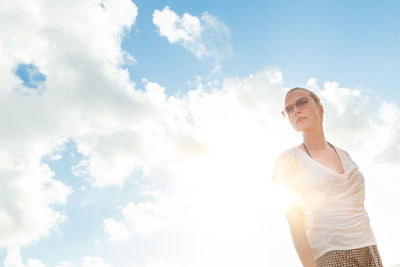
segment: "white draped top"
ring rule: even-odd
[[[282,183],[289,189],[300,196],[300,201],[305,220],[305,231],[313,253],[313,257],[315,260],[328,251],[350,249],[372,245],[376,245],[374,234],[370,225],[368,215],[364,207],[365,191],[364,178],[357,165],[346,151],[334,146],[341,160],[345,172],[341,174],[325,166],[313,159],[304,151],[298,147],[293,147],[285,151],[278,156],[273,172],[272,179]]]

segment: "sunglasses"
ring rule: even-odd
[[[298,110],[299,109],[302,109],[310,102],[311,98],[309,97],[303,97],[298,99],[297,99],[295,103],[290,105],[288,105],[283,109],[281,113],[282,113],[283,117],[287,118],[293,111],[293,106],[296,106]]]

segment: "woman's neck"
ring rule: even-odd
[[[307,132],[303,132],[303,141],[306,146],[309,150],[324,150],[329,147],[329,146],[326,139],[324,134],[323,129],[321,129],[317,131]]]

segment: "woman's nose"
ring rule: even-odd
[[[299,110],[295,104],[293,107],[292,113],[293,115],[299,112]]]

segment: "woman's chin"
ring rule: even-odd
[[[307,129],[306,125],[299,124],[295,126],[295,130],[299,132],[302,132],[307,130]]]
[[[302,127],[294,127],[294,128],[297,132],[301,132],[304,130],[300,128]]]
[[[300,120],[299,122],[292,124],[293,127],[296,131],[301,132],[306,131],[309,127],[308,123],[305,121],[304,120]]]

